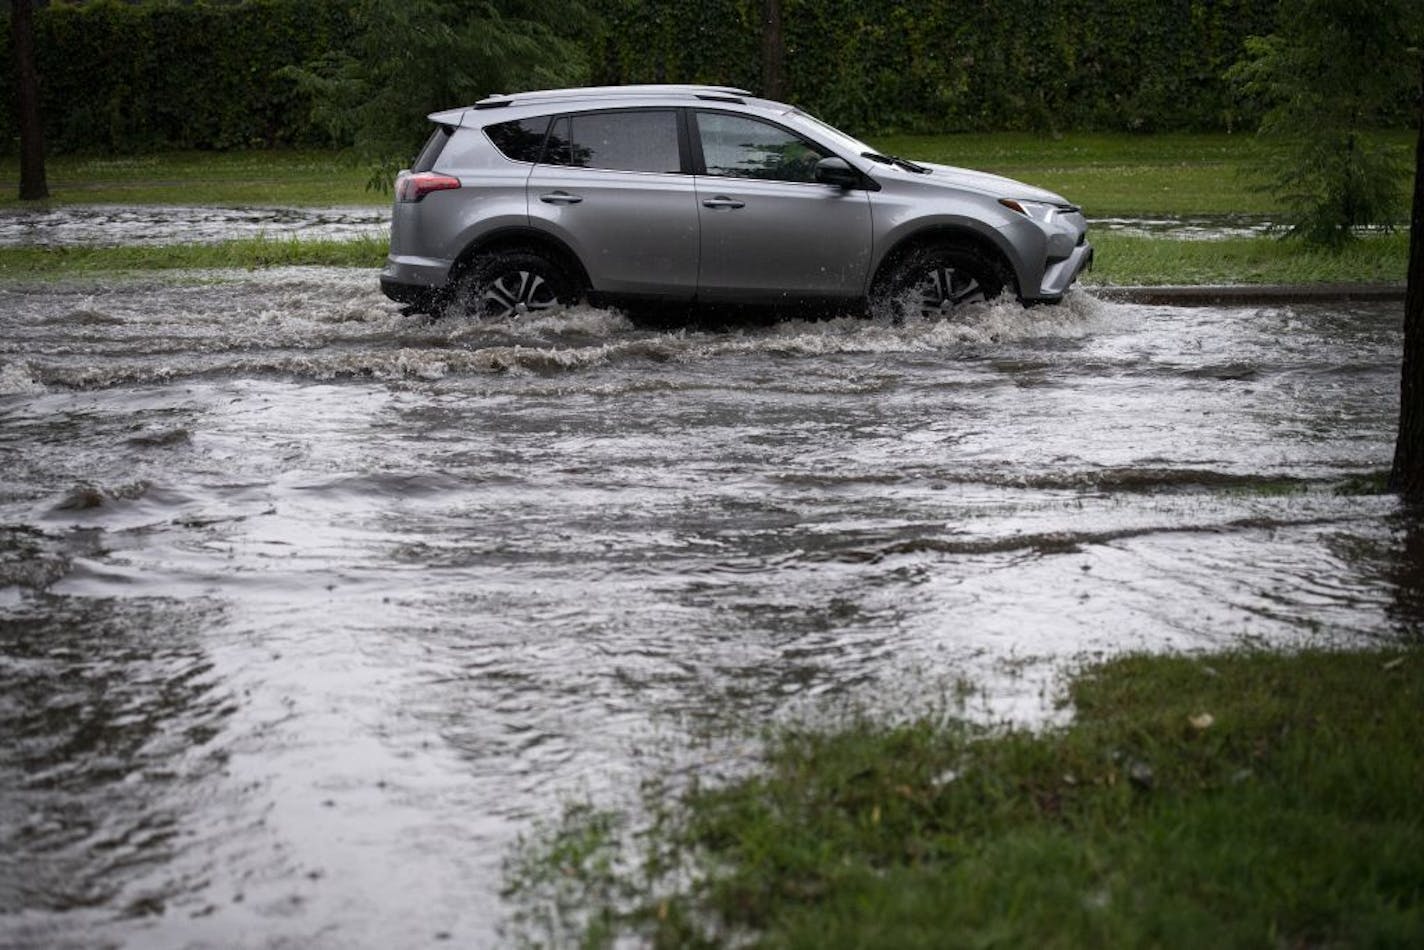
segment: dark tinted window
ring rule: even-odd
[[[546,164],[569,166],[582,163],[575,163],[569,117],[565,117],[555,120],[551,129],[544,158]]]
[[[814,182],[816,162],[828,155],[792,133],[774,125],[754,119],[722,113],[698,113],[697,121],[706,169],[709,175],[801,182]]]
[[[677,116],[672,110],[576,114],[555,124],[555,136],[550,139],[549,162],[559,164],[570,164],[582,167],[629,171],[678,173],[681,169]]]
[[[447,126],[437,126],[411,165],[411,170],[415,172],[428,171],[432,169],[445,145],[451,136],[453,129]]]
[[[538,162],[549,123],[548,116],[543,116],[500,123],[485,128],[486,133],[501,153],[512,160],[533,163]]]

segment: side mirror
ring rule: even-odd
[[[860,186],[862,182],[861,173],[852,167],[842,158],[831,156],[818,161],[815,168],[815,180],[820,183],[828,184],[844,189],[848,189]]]

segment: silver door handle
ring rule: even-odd
[[[715,209],[725,208],[730,209],[737,209],[745,207],[745,202],[724,196],[720,196],[705,200],[702,203],[704,207]]]
[[[580,196],[561,191],[556,191],[551,193],[547,193],[540,196],[542,202],[553,204],[575,204],[579,203],[584,199]]]

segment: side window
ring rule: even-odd
[[[543,161],[548,164],[565,166],[585,164],[581,162],[576,162],[569,118],[563,117],[555,120],[551,129]]]
[[[698,112],[697,123],[706,167],[708,175],[796,182],[814,182],[816,162],[829,155],[799,137],[779,127],[756,119],[722,113]]]
[[[510,121],[489,126],[485,130],[487,135],[504,156],[515,161],[534,163],[538,161],[544,144],[545,134],[549,124],[549,118],[545,116]]]
[[[681,171],[677,115],[671,109],[620,112],[580,113],[556,122],[556,130],[563,130],[568,137],[560,142],[567,160],[555,162],[558,146],[551,140],[550,163],[569,164],[581,167],[630,171],[676,173]]]

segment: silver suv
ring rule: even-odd
[[[390,253],[380,281],[385,295],[421,310],[498,318],[587,299],[597,304],[717,304],[866,306],[878,315],[947,314],[962,305],[1011,293],[1024,303],[1058,300],[1092,259],[1083,212],[1057,195],[1007,178],[885,155],[803,112],[731,87],[646,85],[541,91],[488,97],[470,107],[432,114],[436,128],[411,168],[397,177]]]

